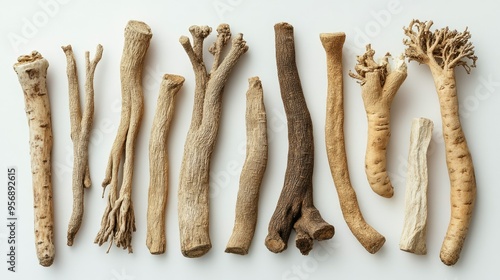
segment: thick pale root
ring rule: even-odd
[[[51,168],[52,136],[51,117],[50,104],[46,81],[48,62],[40,53],[33,51],[30,55],[26,55],[18,57],[18,62],[14,65],[14,69],[17,74],[25,99],[25,109],[29,127],[32,182],[34,202],[34,227],[36,252],[40,265],[44,266],[48,266],[52,265],[55,255],[54,225],[52,191]]]
[[[405,52],[409,59],[428,65],[432,74],[440,105],[442,121],[443,137],[445,142],[446,160],[450,179],[451,215],[448,229],[441,248],[440,257],[443,263],[447,265],[453,265],[458,261],[468,230],[472,217],[476,195],[476,182],[472,158],[468,148],[466,139],[460,123],[459,110],[455,74],[455,66],[462,66],[469,73],[476,63],[477,58],[474,54],[474,47],[469,40],[471,36],[468,30],[461,32],[447,28],[430,31],[433,21],[423,22],[413,19],[404,31],[408,38],[403,41],[407,48]]]
[[[356,73],[349,72],[350,76],[358,80],[362,88],[362,96],[367,116],[368,124],[368,138],[365,159],[365,170],[368,181],[373,191],[381,196],[388,198],[393,196],[394,191],[387,172],[386,161],[386,152],[390,137],[390,107],[395,95],[407,76],[407,69],[403,55],[395,61],[393,69],[389,62],[390,54],[386,54],[380,63],[375,62],[374,57],[375,52],[370,45],[367,45],[365,54],[357,58],[358,63],[355,67]]]
[[[410,145],[408,159],[408,166],[406,182],[405,211],[404,225],[399,244],[401,250],[424,256],[427,252],[426,243],[427,215],[427,195],[428,183],[427,160],[427,150],[432,136],[433,124],[431,120],[423,118],[417,118],[412,121],[410,140]]]

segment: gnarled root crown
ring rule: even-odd
[[[349,71],[349,75],[353,78],[358,79],[360,84],[363,85],[366,81],[366,73],[371,72],[380,72],[380,85],[383,86],[388,75],[393,71],[406,72],[406,64],[404,61],[404,56],[400,55],[398,58],[394,59],[395,63],[394,68],[391,67],[391,63],[389,62],[389,58],[392,58],[391,54],[387,53],[381,58],[378,64],[374,59],[375,51],[371,48],[371,44],[366,45],[366,52],[362,55],[357,57],[357,63],[355,67],[356,73]]]
[[[407,47],[405,54],[410,60],[414,60],[420,63],[437,65],[443,69],[450,69],[459,66],[463,66],[467,73],[470,73],[472,67],[475,67],[477,58],[474,54],[474,45],[469,41],[471,35],[467,28],[462,33],[455,30],[451,30],[447,27],[430,31],[433,21],[426,21],[412,20],[408,26],[403,29],[408,38],[402,41]]]

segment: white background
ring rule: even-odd
[[[367,1],[308,1],[259,1],[237,0],[181,1],[85,1],[70,0],[2,1],[0,13],[0,67],[2,92],[0,96],[0,167],[6,179],[6,166],[18,166],[18,264],[16,273],[8,272],[6,263],[7,227],[0,226],[0,279],[92,279],[96,280],[167,279],[408,279],[497,279],[500,275],[498,200],[500,190],[498,186],[500,129],[498,129],[500,77],[497,28],[500,24],[497,1],[415,1],[389,0]],[[438,254],[449,220],[449,183],[445,161],[438,102],[429,69],[412,61],[408,68],[409,75],[392,104],[392,135],[388,150],[388,167],[395,190],[394,198],[385,199],[372,192],[367,182],[363,166],[366,141],[366,120],[359,85],[346,74],[355,64],[355,55],[364,53],[364,44],[371,42],[379,57],[388,51],[396,55],[404,50],[402,28],[413,18],[434,20],[436,29],[449,26],[460,31],[469,26],[478,58],[477,66],[469,76],[463,69],[456,69],[463,126],[475,164],[478,192],[473,221],[458,264],[453,267],[442,265]],[[177,218],[177,187],[184,142],[190,121],[193,101],[194,77],[189,60],[178,42],[180,35],[189,35],[188,29],[192,24],[215,26],[222,22],[230,23],[233,34],[243,32],[249,49],[236,66],[225,89],[219,136],[212,160],[210,231],[213,247],[209,253],[197,260],[181,256]],[[297,62],[306,99],[313,119],[315,142],[314,196],[316,205],[325,219],[336,227],[336,233],[332,240],[317,243],[309,256],[302,256],[293,244],[294,234],[290,237],[289,248],[281,254],[272,254],[264,245],[268,224],[281,191],[286,164],[287,140],[285,117],[279,91],[274,55],[274,23],[286,21],[295,26]],[[129,19],[143,20],[150,25],[153,35],[144,70],[145,113],[137,143],[133,190],[137,229],[133,236],[133,255],[115,247],[106,255],[107,244],[102,247],[93,244],[105,205],[100,185],[119,121],[120,97],[119,65],[123,43],[123,29]],[[28,132],[21,89],[12,66],[19,55],[28,53],[37,49],[49,61],[48,84],[51,101],[54,139],[53,162],[53,182],[55,217],[56,257],[54,264],[48,268],[40,267],[35,254]],[[368,254],[350,232],[343,219],[327,162],[324,140],[326,85],[325,55],[319,39],[319,33],[345,31],[347,35],[344,51],[345,133],[351,178],[366,220],[388,239],[382,249],[375,255]],[[92,57],[97,43],[104,45],[104,55],[96,70],[95,87],[95,120],[90,155],[90,164],[93,187],[85,193],[85,217],[73,247],[66,246],[66,231],[72,204],[71,179],[72,162],[65,55],[59,46],[72,44],[83,82],[85,50],[90,50]],[[244,113],[247,78],[256,75],[262,79],[268,118],[269,154],[268,166],[262,185],[257,228],[249,255],[242,256],[223,253],[232,230],[239,175],[244,159],[245,131]],[[145,245],[147,196],[149,183],[148,142],[161,77],[165,72],[184,75],[186,81],[176,100],[176,111],[169,136],[170,168],[169,196],[167,208],[167,252],[159,256],[152,256]],[[418,256],[400,251],[398,246],[403,220],[406,164],[411,118],[423,116],[434,120],[435,130],[428,155],[429,172],[428,255]],[[6,189],[1,187],[0,218],[6,219]],[[205,50],[215,37],[215,32],[206,41]],[[206,52],[205,61],[211,66],[211,56]],[[47,9],[42,3],[53,3]]]

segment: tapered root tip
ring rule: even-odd
[[[244,248],[240,247],[227,247],[225,250],[226,253],[229,253],[241,255],[246,255],[248,254],[248,250]]]
[[[381,189],[374,190],[375,192],[381,196],[386,198],[390,198],[393,197],[394,193],[394,190],[392,186],[388,186],[388,187],[381,190]]]
[[[459,258],[459,256],[445,253],[446,252],[441,252],[440,254],[440,258],[443,263],[448,266],[452,266],[456,264]]]
[[[90,188],[92,184],[92,182],[90,178],[88,177],[87,176],[84,180],[84,187],[86,188]]]
[[[74,234],[68,233],[67,242],[67,246],[72,246],[74,242]]]
[[[389,177],[385,174],[380,173],[375,176],[370,177],[368,181],[369,181],[370,186],[375,193],[381,196],[386,198],[390,198],[392,197],[394,193],[394,189],[390,181]],[[371,174],[368,170],[366,174]]]
[[[386,239],[384,238],[386,237],[380,236],[380,238],[374,242],[369,245],[371,246],[365,246],[365,248],[369,253],[374,254],[380,250],[385,243]]]
[[[205,245],[202,245],[191,248],[187,250],[182,250],[182,254],[186,257],[191,258],[195,258],[200,257],[204,255],[210,250],[212,246],[209,244]]]

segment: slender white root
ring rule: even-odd
[[[404,225],[399,245],[401,250],[421,255],[425,255],[427,251],[426,244],[427,212],[427,195],[428,183],[427,160],[427,150],[432,136],[433,124],[431,120],[423,118],[417,118],[412,121],[408,162],[408,168],[406,181],[405,212]]]

